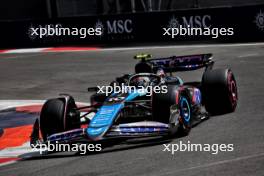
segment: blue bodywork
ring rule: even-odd
[[[108,137],[118,137],[122,136],[127,137],[136,137],[144,135],[151,135],[167,133],[168,131],[168,124],[157,122],[146,121],[133,123],[121,124],[117,126],[113,126],[114,122],[118,117],[120,112],[124,107],[126,102],[135,100],[138,97],[147,95],[147,91],[143,91],[136,90],[126,94],[113,94],[107,98],[103,106],[101,106],[90,122],[88,128],[81,128],[63,132],[54,134],[46,138],[51,142],[59,141],[62,142],[67,142],[77,140],[84,137],[88,137],[91,141],[96,141],[104,139]],[[111,97],[113,99],[118,98],[122,98],[117,101],[111,101]]]
[[[138,97],[139,96],[143,96],[147,93],[143,93],[138,91],[134,91],[134,92],[129,93],[126,98],[122,101],[121,102],[108,105],[108,104],[102,106],[98,111],[91,121],[86,131],[89,138],[95,139],[99,139],[103,137],[103,136],[111,127],[114,121],[118,115],[120,111],[124,106],[124,102],[126,101],[130,101]]]
[[[103,105],[96,114],[91,121],[89,126],[86,131],[89,137],[92,138],[99,138],[103,136],[108,130],[111,126],[119,112],[123,107],[125,105],[122,103],[118,103],[120,104],[110,105]]]

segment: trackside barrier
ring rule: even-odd
[[[39,47],[64,45],[109,44],[114,44],[117,42],[125,43],[134,42],[167,42],[190,41],[202,41],[225,42],[239,42],[264,41],[264,5],[260,5],[235,7],[227,7],[203,9],[180,10],[176,11],[156,12],[128,14],[84,17],[60,18],[50,20],[24,21],[10,21],[0,22],[1,26],[0,31],[0,48],[29,47]],[[164,31],[163,28],[176,27],[180,25],[185,26],[207,28],[233,28],[234,35],[226,36],[220,36],[216,38],[212,38],[211,36],[177,36],[173,38],[167,35],[163,35]],[[31,29],[37,27],[48,28],[48,24],[54,27],[73,28],[102,28],[102,35],[98,36],[92,35],[82,38],[75,36],[45,36],[41,38],[39,36],[33,35]]]

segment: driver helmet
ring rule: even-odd
[[[165,78],[165,73],[163,69],[161,68],[159,68],[156,73],[157,75],[158,76],[163,78],[164,76]]]
[[[133,81],[133,85],[136,87],[142,87],[146,88],[150,83],[150,81],[151,83],[150,78],[143,76],[145,77],[139,77],[134,80]]]

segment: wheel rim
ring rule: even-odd
[[[184,121],[188,123],[190,120],[190,109],[189,104],[186,98],[182,98],[181,100],[180,107],[181,105],[180,109],[180,113],[181,117],[185,120]]]
[[[238,99],[237,94],[237,89],[236,82],[234,78],[234,77],[231,72],[229,72],[228,77],[228,84],[229,94],[229,98],[231,102],[233,108],[236,106],[237,100]]]

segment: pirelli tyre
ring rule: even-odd
[[[230,69],[216,69],[212,70],[209,70],[204,73],[202,80],[202,88],[203,102],[207,111],[212,115],[218,115],[228,113],[235,111],[237,105],[238,97],[237,90],[237,86],[234,74],[233,73]]]
[[[152,110],[153,120],[169,124],[169,134],[173,137],[177,135],[179,136],[183,136],[188,135],[191,129],[191,112],[192,112],[188,94],[186,90],[180,93],[178,91],[178,86],[176,85],[168,85],[168,92],[166,93],[161,93],[157,94],[153,93],[152,100]]]
[[[170,107],[170,111],[169,128],[170,136],[174,137],[175,136],[179,136],[179,137],[188,135],[191,129],[191,116],[192,112],[190,102],[187,96],[180,96],[179,99],[179,101],[177,105],[174,105]]]
[[[52,135],[53,134],[65,131],[77,128],[80,128],[80,123],[79,112],[74,109],[76,106],[74,101],[72,97],[70,97],[70,98],[67,102],[67,106],[65,103],[65,99],[61,98],[51,99],[46,101],[42,108],[40,116],[40,130],[44,141],[46,141],[48,136]],[[65,117],[64,113],[66,113]]]

